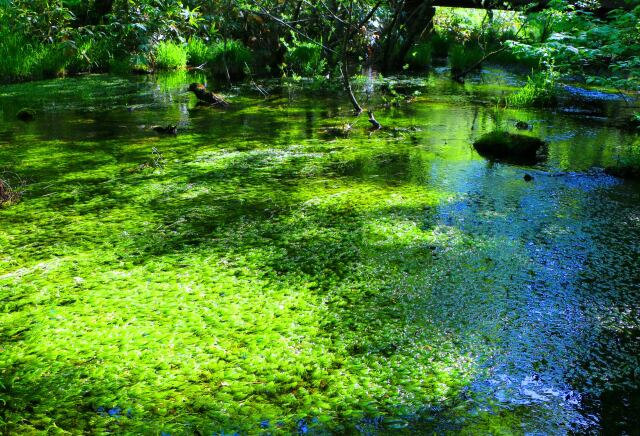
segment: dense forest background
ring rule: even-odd
[[[384,72],[428,69],[437,59],[448,59],[454,77],[460,79],[487,59],[534,70],[529,88],[536,89],[536,103],[543,104],[550,100],[544,91],[560,75],[582,82],[621,89],[637,88],[640,78],[640,8],[637,1],[620,2],[620,9],[602,10],[598,2],[550,1],[543,9],[536,2],[512,11],[470,9],[434,8],[431,1],[398,0],[256,1],[101,0],[81,1],[62,1],[4,0],[0,5],[0,81],[11,82],[89,72],[146,72],[171,69],[200,68],[228,80],[251,76],[312,77],[319,81],[339,79],[367,65]]]

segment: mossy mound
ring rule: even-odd
[[[474,142],[474,146],[480,155],[492,159],[498,159],[507,161],[524,162],[532,162],[537,160],[538,152],[546,143],[538,138],[519,134],[515,134],[504,131],[493,131],[482,136],[481,138]]]
[[[16,115],[19,120],[24,121],[30,121],[34,120],[36,115],[36,111],[34,109],[28,108],[23,108],[18,111]]]

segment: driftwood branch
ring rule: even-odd
[[[499,49],[486,54],[482,58],[476,62],[471,66],[463,71],[457,73],[452,76],[452,79],[458,82],[463,82],[466,75],[477,68],[484,62],[491,57],[505,50],[508,46],[504,46]]]

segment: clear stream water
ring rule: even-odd
[[[1,419],[7,432],[45,431],[55,426],[71,431],[162,431],[173,434],[298,432],[524,434],[637,434],[640,424],[640,184],[608,176],[600,169],[617,161],[638,137],[613,126],[625,112],[626,102],[616,97],[568,89],[561,110],[497,110],[493,100],[521,86],[523,79],[491,68],[463,86],[439,76],[393,79],[395,88],[416,98],[390,108],[380,107],[381,83],[357,85],[371,93],[360,95],[386,129],[369,133],[364,116],[355,121],[342,94],[267,83],[264,98],[250,84],[226,90],[233,104],[227,111],[199,107],[185,88],[192,79],[185,74],[156,77],[89,76],[0,87],[0,177],[24,190],[21,202],[0,210],[0,379]],[[547,159],[531,167],[486,161],[473,150],[472,140],[497,127],[513,130],[518,119],[532,124],[531,134],[549,142]],[[39,112],[31,123],[15,121],[15,112],[26,105]],[[179,124],[177,137],[158,135],[151,125]],[[346,138],[326,130],[348,122],[354,126]]]

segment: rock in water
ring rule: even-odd
[[[528,182],[533,180],[533,176],[529,175],[531,174],[526,173],[523,178],[526,182]]]
[[[538,152],[546,143],[538,138],[519,134],[514,134],[503,131],[494,131],[484,135],[473,144],[478,153],[487,158],[519,163],[530,163],[536,161]]]
[[[153,126],[152,129],[157,132],[166,134],[177,135],[177,126],[175,125],[169,125],[165,126]]]
[[[208,91],[204,85],[199,83],[191,83],[188,89],[193,92],[200,101],[207,103],[214,106],[226,107],[229,103],[222,97],[210,91]]]
[[[16,116],[19,120],[24,121],[30,121],[34,120],[36,115],[36,111],[34,109],[28,108],[23,108],[18,111]]]
[[[517,123],[516,121],[515,127],[519,130],[527,130],[531,129],[531,125],[526,122],[522,121],[518,121]]]

